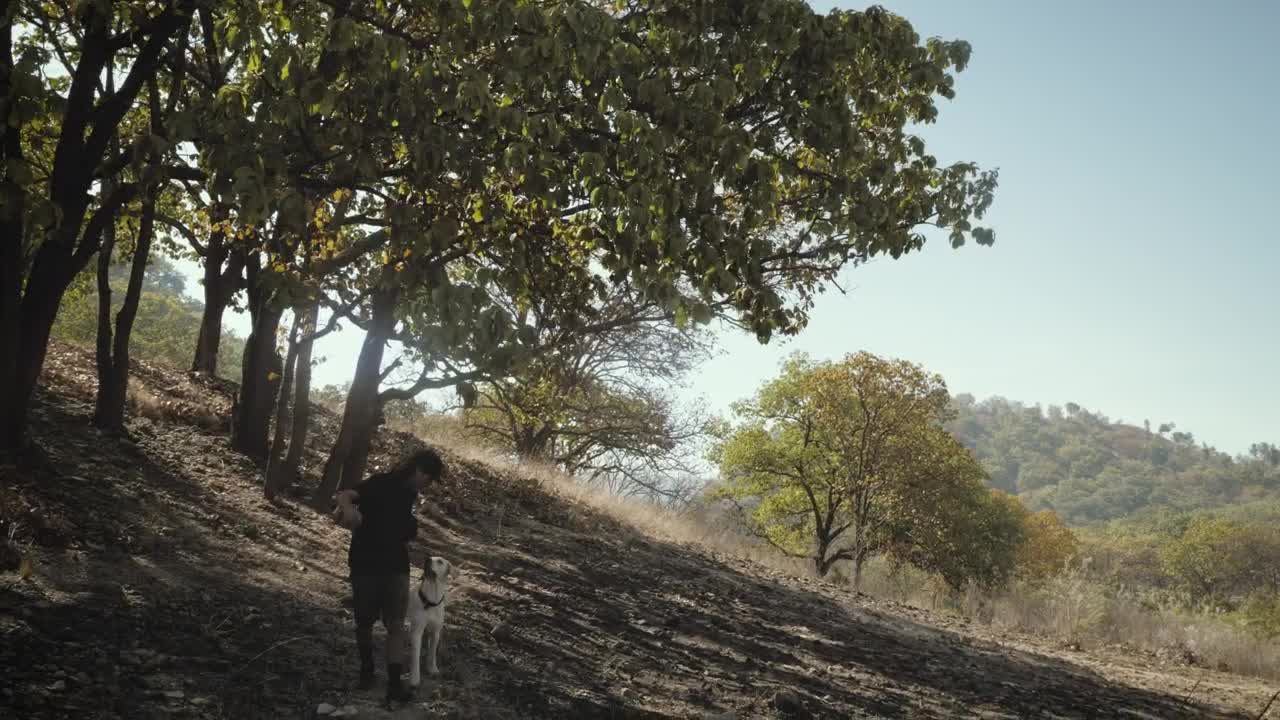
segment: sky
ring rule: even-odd
[[[923,38],[967,39],[974,47],[970,67],[958,76],[954,101],[941,100],[939,121],[920,132],[941,162],[973,161],[1001,172],[995,203],[984,223],[996,229],[995,246],[953,248],[940,236],[918,254],[870,263],[841,277],[846,293],[830,292],[820,299],[807,329],[797,338],[761,347],[750,335],[722,334],[723,351],[692,378],[686,394],[720,413],[755,391],[793,350],[832,360],[860,349],[917,362],[944,377],[951,390],[1045,405],[1073,402],[1126,423],[1169,422],[1226,452],[1243,453],[1253,441],[1280,441],[1280,335],[1274,315],[1280,307],[1280,188],[1274,176],[1280,166],[1280,2],[1245,0],[1217,3],[1153,0],[1047,2],[1042,0],[884,0],[883,6],[909,19]],[[347,330],[321,343],[317,384],[349,380],[361,339],[358,331]],[[230,326],[245,335],[247,316],[228,316]],[[833,3],[814,2],[825,13]]]

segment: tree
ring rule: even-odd
[[[123,301],[112,328],[110,274],[119,218],[104,228],[102,241],[98,253],[98,278],[99,316],[96,347],[96,359],[98,383],[94,417],[95,426],[110,431],[123,432],[130,366],[130,343],[155,233],[157,205],[164,187],[153,178],[137,181],[142,185],[139,214],[133,246],[130,276]],[[178,74],[170,84],[167,103],[162,105],[159,83],[154,77],[147,82],[149,103],[146,108],[145,122],[151,136],[163,147],[167,142],[164,117],[173,113],[181,93],[182,76]],[[153,149],[144,159],[147,165],[142,174],[147,175],[161,160]],[[108,93],[114,91],[114,71],[108,67],[107,78]]]
[[[810,558],[821,576],[843,559],[853,562],[855,586],[860,582],[862,566],[873,555],[897,544],[901,556],[936,566],[957,527],[960,508],[930,502],[930,498],[985,497],[985,474],[969,452],[940,427],[949,416],[949,397],[943,380],[906,361],[882,359],[863,351],[837,362],[815,363],[800,354],[787,361],[780,377],[766,384],[752,400],[734,406],[740,425],[721,427],[711,458],[720,466],[721,482],[716,494],[734,504],[750,531],[788,555]]]
[[[920,456],[924,468],[894,498],[898,506],[891,515],[886,552],[895,562],[906,562],[941,577],[953,591],[961,591],[971,582],[985,589],[1003,585],[1015,572],[1018,551],[1026,534],[1020,518],[1026,512],[1015,497],[984,486],[986,474],[973,456],[946,432],[936,429],[929,433],[926,453]]]
[[[1272,467],[1280,467],[1280,448],[1272,443],[1262,442],[1250,444],[1249,452],[1249,456],[1259,462],[1265,463]]]
[[[1273,527],[1241,524],[1222,517],[1201,516],[1193,518],[1181,537],[1167,543],[1160,549],[1160,558],[1165,571],[1197,600],[1209,600],[1223,604],[1259,592],[1275,595],[1280,589],[1280,531]]]
[[[0,132],[4,164],[0,195],[0,403],[6,410],[0,420],[0,451],[14,452],[25,446],[30,405],[60,302],[70,284],[98,251],[104,231],[124,205],[140,193],[145,183],[123,181],[121,174],[147,149],[163,151],[168,143],[147,133],[129,139],[126,147],[113,155],[110,148],[141,90],[155,77],[167,48],[190,20],[195,0],[174,0],[158,3],[102,2],[82,4],[71,14],[58,4],[9,1],[0,20],[0,89],[8,121]],[[107,89],[101,81],[109,65],[127,67],[119,84]],[[50,76],[42,69],[50,62],[62,63],[65,76]]]
[[[694,326],[677,327],[668,313],[623,284],[609,291],[603,301],[596,301],[593,291],[578,299],[567,288],[511,311],[535,330],[538,344],[551,348],[508,376],[478,385],[477,405],[465,412],[466,426],[489,442],[515,452],[521,458],[551,462],[586,481],[608,485],[614,492],[685,501],[693,464],[687,453],[707,429],[708,419],[694,410],[680,407],[671,390],[683,382],[688,372],[710,353],[710,336]]]
[[[1017,551],[1017,575],[1035,582],[1052,577],[1060,573],[1079,556],[1079,542],[1072,530],[1064,524],[1061,518],[1051,510],[1043,510],[1032,513],[1023,509],[1020,515],[1024,538]]]
[[[99,305],[96,356],[98,387],[95,404],[94,425],[105,430],[120,432],[124,430],[125,411],[130,365],[130,339],[140,303],[146,267],[150,254],[155,222],[155,189],[147,191],[142,203],[141,216],[133,248],[130,276],[121,307],[116,316],[114,329],[111,322],[111,293],[110,278],[115,239],[115,227],[106,231],[107,238],[99,251],[98,272],[98,291]]]

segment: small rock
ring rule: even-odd
[[[772,698],[772,704],[774,708],[784,715],[793,716],[801,715],[805,710],[802,698],[798,693],[792,690],[783,689],[777,691]]]
[[[332,713],[329,717],[355,717],[359,711],[355,706],[348,705],[341,708]]]
[[[321,703],[316,710],[317,715],[324,716],[332,715],[337,709],[336,707],[328,703]]]
[[[492,637],[497,640],[502,640],[509,639],[512,635],[512,630],[509,624],[505,622],[502,622],[495,626],[491,632]]]
[[[54,692],[64,692],[67,688],[67,684],[65,680],[58,680],[48,687],[49,691]]]
[[[181,690],[167,690],[162,693],[165,698],[178,700],[185,698],[185,693]]]
[[[142,677],[141,679],[143,684],[150,689],[164,689],[171,688],[179,684],[175,678],[171,676],[163,674],[155,674]]]
[[[76,674],[74,679],[78,684],[85,685],[90,684],[92,680],[88,674],[84,672],[80,672]]]

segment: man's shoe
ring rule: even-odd
[[[376,683],[376,678],[373,666],[361,668],[359,679],[357,686],[357,690],[365,691],[373,689]]]
[[[387,705],[394,703],[409,703],[414,697],[412,691],[403,684],[401,673],[401,665],[397,664],[392,664],[388,666],[388,676],[386,698]]]

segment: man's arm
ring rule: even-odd
[[[334,495],[334,505],[343,504],[358,506],[368,499],[376,502],[376,497],[385,492],[386,484],[380,476],[374,475],[358,483],[354,488],[340,491]]]
[[[335,523],[342,524],[344,516],[359,518],[360,514],[357,508],[364,503],[374,500],[379,494],[385,483],[373,482],[375,478],[371,477],[357,484],[354,488],[340,491],[334,495],[332,517]],[[360,524],[358,519],[350,529]]]
[[[403,542],[407,543],[411,541],[416,537],[418,529],[418,524],[414,510],[414,506],[411,501],[410,506],[404,514],[401,528],[402,534]]]
[[[333,503],[335,506],[342,505],[358,505],[360,500],[359,492],[353,489],[338,491],[333,497]]]

